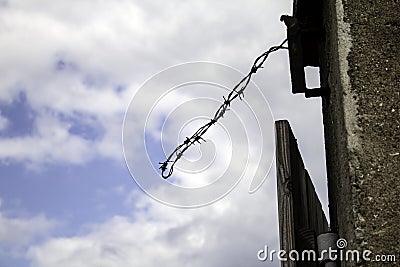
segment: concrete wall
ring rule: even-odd
[[[400,108],[400,0],[324,0],[324,25],[326,32],[325,52],[321,72],[321,84],[330,88],[330,96],[323,99],[323,106],[330,206],[331,228],[349,241],[349,248],[363,250],[368,249],[377,254],[396,254],[398,265],[400,261]],[[355,266],[354,262],[342,263],[342,266]],[[366,266],[381,266],[376,263],[367,263]]]

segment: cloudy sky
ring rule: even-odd
[[[271,55],[264,67],[255,74],[254,81],[270,106],[258,100],[257,86],[249,87],[244,101],[237,103],[223,125],[210,132],[203,148],[189,151],[172,182],[190,187],[203,185],[213,181],[228,169],[233,180],[241,177],[240,157],[233,157],[236,151],[248,151],[251,155],[246,162],[247,174],[230,193],[212,204],[197,208],[177,208],[155,200],[144,193],[136,181],[158,176],[156,170],[145,168],[147,161],[154,167],[165,158],[162,147],[167,153],[214,111],[228,87],[241,79],[240,72],[247,73],[255,57],[273,45],[279,44],[286,36],[285,27],[279,20],[281,14],[292,14],[292,1],[270,0],[227,1],[195,0],[190,1],[90,0],[71,1],[29,0],[0,0],[0,266],[91,266],[95,267],[134,266],[279,266],[278,262],[258,262],[256,253],[266,245],[271,249],[279,249],[275,172],[274,165],[260,188],[253,194],[248,193],[253,172],[257,167],[267,174],[273,151],[273,120],[288,119],[298,140],[301,152],[325,209],[327,201],[320,100],[291,94],[287,51],[283,50]],[[164,73],[173,80],[208,71],[201,68],[190,69],[185,62],[207,62],[206,66],[218,66],[218,70],[208,75],[223,85],[214,89],[198,85],[168,92],[169,87],[145,87],[159,72]],[[133,145],[122,143],[123,121],[129,105],[131,117],[127,116],[129,129],[126,135]],[[199,157],[205,157],[207,172],[188,172]],[[241,128],[247,136],[245,142],[235,141]],[[261,119],[254,125],[248,118],[259,114]],[[132,165],[128,170],[124,155],[124,151]],[[265,163],[260,151],[266,151]],[[214,156],[207,159],[207,150]],[[142,125],[143,118],[147,118],[146,125]],[[316,82],[313,75],[309,82]],[[191,123],[191,116],[198,118]],[[177,69],[170,66],[186,66]]]

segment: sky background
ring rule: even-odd
[[[126,1],[122,0],[105,1],[87,0],[74,1],[26,0],[0,0],[0,266],[10,267],[41,266],[91,266],[95,267],[134,266],[143,267],[152,266],[281,266],[278,262],[258,262],[256,253],[266,245],[271,249],[279,250],[275,166],[261,187],[255,194],[248,194],[248,182],[243,181],[227,196],[214,204],[195,209],[180,209],[163,205],[144,194],[134,181],[126,166],[122,146],[122,128],[125,112],[130,101],[146,80],[167,67],[193,61],[206,61],[222,63],[247,74],[254,58],[273,45],[279,44],[286,36],[285,25],[278,20],[282,14],[292,14],[292,2],[279,0],[218,1],[204,0],[181,1],[173,0]],[[305,99],[303,95],[292,95],[291,90],[287,51],[279,51],[271,56],[261,70],[254,75],[254,80],[268,100],[274,119],[288,119],[297,138],[302,155],[325,209],[327,205],[326,183],[320,98]],[[133,152],[140,158],[147,157],[146,152],[138,149]],[[165,157],[154,148],[150,153],[161,160]],[[170,113],[175,107],[170,101],[169,110],[161,109]],[[308,80],[315,86],[315,75]]]

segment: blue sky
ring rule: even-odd
[[[285,37],[285,27],[279,20],[280,14],[292,14],[291,1],[242,1],[234,4],[230,1],[185,1],[137,0],[96,1],[0,0],[0,180],[0,266],[97,266],[211,266],[280,266],[278,262],[257,262],[256,253],[266,245],[278,249],[278,235],[275,172],[273,168],[260,190],[253,194],[248,193],[249,180],[243,181],[227,196],[214,204],[196,209],[180,209],[161,204],[143,193],[135,182],[125,163],[122,141],[122,128],[126,109],[145,81],[167,67],[192,61],[209,61],[227,65],[246,73],[254,58],[270,46],[280,43]],[[301,152],[323,202],[326,207],[326,188],[320,100],[291,95],[287,51],[281,51],[271,57],[254,79],[267,99],[275,119],[289,119],[299,141]],[[194,99],[196,94],[178,91],[162,102],[156,112],[155,127],[149,126],[149,139],[159,136],[163,122],[170,123],[165,130],[166,148],[178,140],[173,130],[182,127],[178,122],[212,106],[213,99],[223,99],[219,92],[208,96],[210,102],[197,108],[194,101],[189,110],[166,121],[166,117],[186,99]],[[215,138],[216,159],[211,173],[222,171],[226,153],[223,135],[216,131],[209,136]],[[159,139],[147,143],[149,157],[153,163],[163,159]],[[147,153],[134,145],[132,153],[141,160],[147,160]],[[147,115],[139,103],[134,109],[136,116]],[[137,175],[153,175],[137,167]],[[144,92],[143,106],[153,92]],[[141,131],[140,125],[133,124],[133,131]],[[187,174],[181,174],[178,179],[189,179]],[[257,148],[257,144],[249,142],[251,147]],[[252,93],[246,95],[251,103]]]

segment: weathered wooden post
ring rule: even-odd
[[[296,250],[299,254],[301,258],[303,250],[314,251],[316,256],[311,255],[311,261],[293,261],[289,259],[286,261],[282,261],[282,266],[289,267],[314,266],[318,266],[318,261],[316,237],[320,234],[328,231],[328,224],[312,182],[302,160],[296,140],[287,120],[275,121],[276,135],[276,158],[277,180],[279,219],[280,240],[281,250],[285,250],[288,255],[291,251]]]

